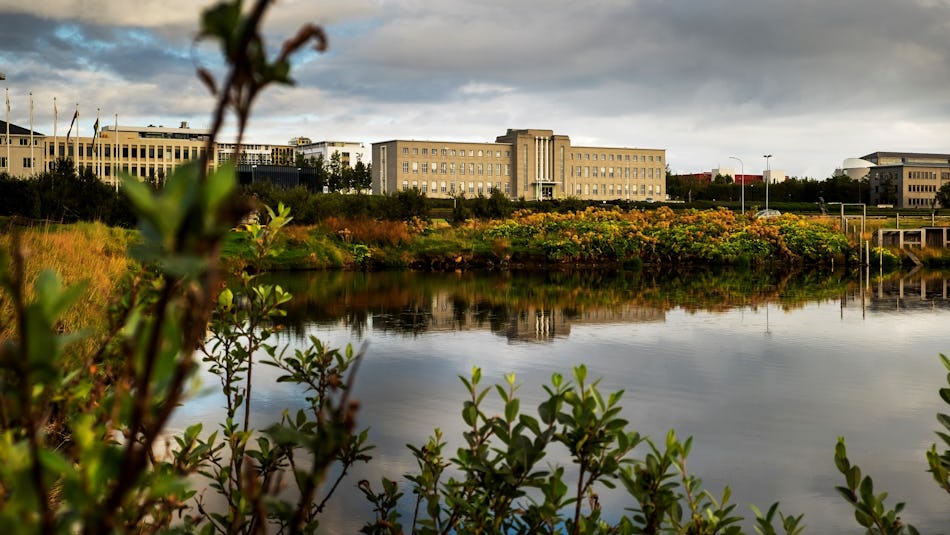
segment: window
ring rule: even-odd
[[[408,155],[409,153],[409,148],[407,147],[403,147],[402,152],[404,155]]]
[[[163,147],[158,147],[157,152],[157,157],[160,159],[164,158],[163,157]]]
[[[442,157],[447,156],[447,150],[446,148],[442,148],[441,151],[441,155],[444,156]]]
[[[440,164],[440,168],[441,174],[446,174],[447,172],[447,165],[444,161]]]
[[[427,162],[423,162],[421,167],[422,173],[423,174],[427,174],[429,169],[429,165]]]
[[[598,156],[597,154],[593,154],[593,160],[596,161],[598,160]]]
[[[477,174],[480,175],[484,175],[484,164],[480,163],[477,166]]]
[[[31,158],[27,157],[23,159],[23,167],[29,169],[27,168],[32,168],[32,162]]]
[[[134,145],[131,149],[131,157],[133,158],[137,158],[137,147],[135,146]],[[124,157],[127,150],[128,149],[124,149]]]
[[[449,155],[453,157],[457,156],[456,155],[456,149],[451,149]]]
[[[504,164],[504,175],[506,176],[510,176],[510,164]]]
[[[413,174],[414,173],[418,173],[419,171],[418,166],[418,162],[412,162],[411,165]]]
[[[454,195],[456,191],[456,186],[454,182],[450,182],[452,183],[449,183],[449,189],[450,193]]]
[[[27,138],[20,138],[19,140],[19,144],[22,146],[29,145],[29,139]]]
[[[418,155],[419,153],[419,149],[414,147],[412,150],[413,155]]]
[[[592,176],[594,177],[598,177],[598,167],[594,166],[592,169]]]
[[[453,162],[449,164],[449,173],[451,174],[455,174],[456,168],[456,164]]]
[[[423,155],[427,155],[428,153],[428,148],[422,148],[421,150],[421,154]]]
[[[459,174],[463,174],[464,175],[466,171],[466,165],[464,162],[460,162],[462,163],[459,163]]]
[[[492,171],[493,166],[490,162],[488,165],[487,163],[487,175],[490,176],[493,174]]]
[[[469,193],[474,193],[474,182],[470,181],[468,184],[468,189]]]
[[[483,150],[478,150],[478,154],[476,154],[480,157],[482,157],[484,154]]]
[[[441,193],[445,193],[446,191],[446,183],[444,180],[440,185],[440,189]]]
[[[504,186],[504,191],[506,195],[510,193],[510,184],[506,182]]]
[[[402,161],[402,172],[404,173],[408,173],[409,171],[409,163],[408,161],[404,161],[403,163]]]

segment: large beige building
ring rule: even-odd
[[[169,175],[174,168],[181,164],[204,155],[207,147],[209,133],[205,130],[189,128],[184,122],[181,127],[175,128],[149,126],[145,127],[109,126],[102,128],[96,137],[72,137],[67,141],[65,136],[53,138],[48,136],[44,137],[43,166],[49,169],[58,158],[68,158],[74,161],[77,169],[89,169],[107,183],[115,183],[120,171],[144,179],[161,180]],[[218,163],[213,161],[212,166]]]
[[[930,208],[936,206],[936,194],[942,186],[950,181],[950,154],[891,152],[876,152],[860,158],[873,164],[868,170],[868,176],[871,193],[870,198],[871,204],[892,204],[898,208]]]
[[[468,197],[488,195],[494,190],[499,190],[509,197],[536,200],[572,197],[600,200],[632,200],[663,199],[666,193],[665,150],[657,149],[572,146],[568,136],[555,134],[552,130],[527,129],[521,130],[510,129],[493,143],[397,140],[374,143],[372,147],[372,187],[375,194],[384,194],[415,188],[431,197],[446,198],[463,194]]]

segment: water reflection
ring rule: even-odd
[[[513,341],[546,342],[569,336],[573,326],[618,323],[663,322],[669,309],[678,308],[690,311],[724,311],[740,307],[756,307],[768,302],[777,302],[785,311],[801,306],[807,301],[835,298],[847,292],[853,281],[842,272],[770,272],[703,271],[654,273],[636,272],[426,273],[404,272],[313,272],[273,275],[271,281],[282,285],[296,296],[284,321],[291,332],[302,336],[308,326],[343,322],[358,339],[364,337],[367,330],[415,336],[427,332],[485,330]]]
[[[626,390],[623,413],[635,430],[660,438],[670,429],[695,438],[691,467],[715,493],[730,484],[739,513],[749,517],[748,503],[764,507],[779,499],[787,513],[804,513],[808,533],[856,533],[851,509],[834,493],[840,479],[832,463],[835,438],[845,435],[854,458],[895,501],[907,501],[905,517],[925,533],[940,532],[950,521],[944,498],[934,488],[923,454],[934,440],[935,412],[946,410],[936,391],[946,383],[937,355],[950,349],[945,329],[950,317],[947,294],[949,275],[918,272],[884,277],[827,272],[784,273],[717,271],[612,273],[285,273],[271,277],[294,294],[281,343],[298,344],[311,334],[335,347],[363,339],[370,345],[353,393],[361,402],[360,425],[370,428],[370,441],[377,445],[372,464],[353,473],[353,479],[398,479],[415,468],[405,444],[420,444],[437,426],[445,432],[453,452],[464,430],[457,413],[465,396],[458,379],[476,365],[483,368],[487,383],[500,382],[504,373],[515,372],[522,385],[523,407],[535,407],[552,372],[568,373],[575,364],[588,364],[590,377],[602,377],[604,391]],[[255,378],[260,426],[299,404],[299,393],[271,380],[264,372]],[[371,511],[352,485],[329,510],[328,532],[355,533]],[[209,396],[191,401],[177,418],[180,426],[203,420],[213,429],[220,416],[220,399]],[[605,510],[620,511],[633,505],[626,498],[601,495]]]

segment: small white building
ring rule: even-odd
[[[772,169],[770,170],[763,170],[763,181],[768,181],[768,183],[773,184],[783,182],[787,179],[785,172],[781,170]]]
[[[326,163],[332,159],[334,153],[339,153],[341,163],[353,167],[359,162],[363,162],[364,166],[370,164],[370,157],[367,149],[364,144],[360,142],[342,141],[329,141],[312,142],[307,138],[295,138],[291,143],[294,147],[295,154],[308,158],[316,158],[321,155]],[[306,140],[309,143],[301,143]]]

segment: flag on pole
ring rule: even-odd
[[[97,108],[97,115],[96,120],[93,126],[93,131],[92,148],[94,161],[93,162],[94,171],[98,177],[100,175],[99,164],[99,152],[96,146],[96,139],[99,133],[100,117],[100,108]]]
[[[78,105],[77,108],[71,121],[69,128],[67,132],[66,141],[66,145],[68,146],[71,133],[72,129],[74,125],[78,119],[79,114]]]

